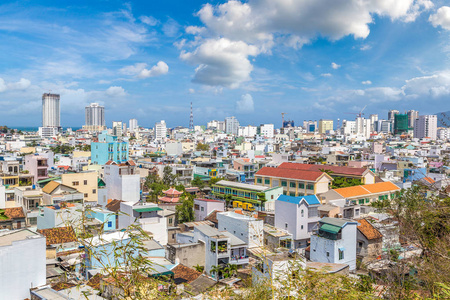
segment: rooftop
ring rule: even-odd
[[[315,182],[325,173],[318,171],[314,171],[294,169],[281,168],[263,167],[256,174],[256,175],[282,178],[302,180]]]
[[[316,195],[300,196],[297,197],[285,195],[281,194],[277,199],[277,201],[281,201],[299,205],[301,201],[304,200],[306,201],[308,205],[320,205],[320,202]]]
[[[357,168],[340,166],[326,165],[310,164],[292,163],[286,162],[282,164],[277,168],[282,169],[306,170],[311,171],[329,170],[334,174],[339,175],[343,175],[362,176],[369,169],[363,168]]]
[[[362,219],[358,221],[359,225],[358,224],[357,228],[368,240],[373,240],[382,238],[383,236],[370,222],[365,219]]]
[[[323,224],[327,224],[343,228],[347,223],[353,224],[357,224],[358,223],[354,221],[349,219],[339,218],[323,217],[319,222]]]
[[[68,243],[77,241],[77,238],[74,229],[70,226],[68,227],[58,227],[38,230],[38,232],[45,236],[46,238],[46,242],[47,246],[58,244]]]
[[[209,237],[220,238],[229,238],[217,229],[207,225],[197,225],[199,226],[195,226],[194,230],[197,230],[201,232],[205,235]]]
[[[400,188],[393,183],[389,181],[385,182],[381,182],[372,184],[362,185],[355,186],[342,188],[334,189],[335,192],[346,198],[356,197],[361,196],[373,194],[389,192],[400,191]]]
[[[10,245],[14,242],[20,241],[32,238],[36,238],[41,237],[38,233],[33,232],[27,229],[22,229],[20,230],[13,230],[1,231],[0,234],[0,246],[6,246]]]
[[[236,182],[226,181],[227,180],[222,180],[218,182],[214,185],[218,185],[227,187],[244,189],[258,191],[260,192],[265,191],[269,189],[269,187],[260,186]]]

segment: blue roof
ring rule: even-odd
[[[297,197],[284,195],[280,195],[277,199],[279,201],[281,201],[296,204],[300,204],[303,198],[307,203],[309,205],[313,205],[320,204],[320,202],[316,195],[300,196]]]

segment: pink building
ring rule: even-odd
[[[29,171],[30,174],[34,176],[34,182],[37,183],[37,181],[42,180],[48,178],[48,164],[47,162],[48,158],[46,157],[41,156],[37,154],[30,154],[32,155],[27,155],[25,156],[25,160],[24,169]]]
[[[198,221],[202,221],[214,210],[223,212],[224,210],[225,212],[225,202],[220,200],[208,199],[194,199],[194,212],[195,220]]]

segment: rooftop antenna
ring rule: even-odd
[[[192,133],[194,130],[193,114],[192,102],[190,104],[190,116],[189,129]]]

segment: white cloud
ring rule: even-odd
[[[361,51],[366,51],[372,49],[372,46],[370,45],[364,44],[366,45],[362,45],[360,48]]]
[[[332,77],[332,74],[330,73],[324,73],[320,75],[323,77]]]
[[[195,92],[195,90],[191,88],[188,90],[190,94],[194,94]]]
[[[175,37],[178,33],[181,27],[174,19],[170,18],[163,24],[162,30],[166,36],[171,37]]]
[[[341,67],[341,65],[339,65],[334,62],[333,63],[332,61],[331,66],[333,69],[337,69]]]
[[[18,90],[20,91],[28,89],[31,85],[31,84],[30,80],[23,78],[22,78],[17,82],[6,83],[4,79],[2,78],[0,78],[0,92],[2,92],[14,90]]]
[[[249,45],[241,41],[233,41],[223,38],[218,39],[209,39],[204,42],[192,52],[187,52],[183,51],[180,55],[181,59],[190,63],[198,66],[195,71],[193,82],[199,83],[212,86],[222,86],[232,88],[237,88],[241,83],[250,79],[250,73],[253,68],[248,58],[250,56],[254,56],[259,53],[259,49],[255,46]]]
[[[6,91],[7,87],[5,82],[3,78],[0,78],[0,92],[2,92]]]
[[[176,46],[189,48],[201,44],[190,53],[200,52],[206,43],[210,47],[213,40],[217,44],[224,43],[219,41],[225,40],[231,43],[243,43],[248,47],[255,47],[254,54],[237,54],[244,67],[240,63],[227,64],[227,74],[240,73],[240,78],[229,84],[228,76],[222,76],[218,79],[199,78],[204,73],[214,77],[214,72],[204,72],[205,67],[209,70],[221,71],[212,67],[224,62],[218,53],[214,58],[211,54],[206,57],[197,55],[194,63],[198,65],[194,79],[197,82],[211,85],[236,86],[241,82],[249,78],[252,67],[248,60],[249,55],[254,56],[263,53],[270,54],[276,42],[281,42],[290,47],[298,49],[318,36],[322,36],[333,40],[337,40],[345,36],[351,35],[355,38],[365,38],[370,34],[369,26],[373,21],[373,15],[386,16],[392,19],[407,22],[414,20],[422,11],[433,7],[430,0],[344,0],[340,1],[318,0],[313,1],[307,0],[288,1],[284,0],[251,0],[244,2],[233,0],[218,5],[205,4],[197,14],[204,26],[190,26],[186,28],[186,32],[195,36],[195,45],[184,42]],[[186,53],[182,52],[182,59]],[[231,58],[225,59],[230,62]]]
[[[158,24],[160,22],[157,19],[151,16],[142,16],[139,18],[141,22],[150,26],[154,26]]]
[[[446,6],[442,6],[437,10],[435,14],[431,15],[430,14],[429,20],[435,28],[436,27],[440,26],[446,30],[450,30],[450,7]]]
[[[240,100],[236,101],[236,111],[240,113],[250,113],[254,112],[254,102],[252,96],[249,94],[245,94],[243,95],[242,95]]]
[[[373,83],[369,80],[364,81],[360,82],[365,85],[370,85]]]
[[[121,97],[126,95],[125,91],[122,87],[118,86],[111,86],[106,90],[106,94],[109,96],[114,97]]]
[[[121,73],[139,78],[146,78],[158,76],[167,74],[169,70],[169,69],[168,65],[164,62],[163,61],[159,61],[158,63],[149,69],[147,69],[148,64],[144,63],[137,63],[133,65],[124,67],[125,68],[120,69]]]

